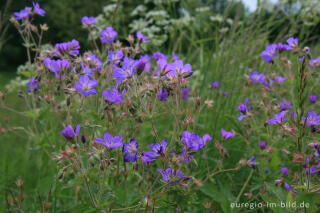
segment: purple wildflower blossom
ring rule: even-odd
[[[234,137],[235,135],[235,133],[233,132],[229,132],[225,130],[222,128],[221,127],[221,132],[222,138],[223,140],[227,140]]]
[[[105,95],[105,100],[106,100],[111,103],[122,103],[122,94],[118,92],[118,91],[115,86],[112,90],[104,90],[103,93],[104,97]]]
[[[307,113],[307,119],[306,117],[302,117],[303,122],[304,121],[306,120],[306,125],[311,126],[316,126],[320,125],[320,115],[319,115],[315,112],[313,111],[311,111]]]
[[[87,54],[86,57],[86,61],[88,61],[91,67],[95,70],[100,70],[103,64],[103,62],[94,54]]]
[[[256,163],[255,161],[256,157],[254,156],[253,155],[249,161],[249,166],[253,169],[255,169]]]
[[[78,137],[80,130],[80,124],[77,124],[75,129],[73,129],[71,125],[69,125],[64,129],[61,131],[61,133],[67,140],[72,140],[74,137]]]
[[[286,44],[284,44],[280,42],[277,44],[277,48],[279,52],[280,53],[284,51],[285,51],[289,50],[289,46]]]
[[[287,41],[287,43],[289,47],[290,51],[292,49],[296,49],[298,46],[298,38],[290,37]]]
[[[223,96],[228,96],[229,93],[226,91],[224,91],[223,94]]]
[[[240,112],[240,116],[238,118],[239,121],[243,120],[246,116],[246,115],[249,110],[249,108],[245,103],[241,103],[238,107],[238,111]]]
[[[122,68],[117,67],[113,72],[113,77],[117,78],[117,83],[118,83],[130,77],[135,74],[136,70],[135,67],[136,61],[134,59],[125,57],[123,61]]]
[[[153,153],[155,153],[156,157],[157,156],[163,155],[166,151],[167,147],[167,142],[168,144],[167,140],[163,139],[160,144],[158,143],[149,144],[148,147],[150,147]]]
[[[309,63],[310,66],[315,67],[320,67],[320,57],[319,57],[315,59],[311,59]]]
[[[27,90],[28,93],[31,93],[37,91],[39,89],[38,80],[36,78],[32,77],[33,78],[29,78],[29,80],[26,85],[27,85],[28,89]]]
[[[18,12],[14,12],[13,14],[14,14],[16,19],[19,20],[30,18],[32,17],[32,10],[31,12],[32,8],[31,7],[27,7],[23,9]]]
[[[113,41],[117,36],[117,32],[110,26],[106,27],[106,29],[101,31],[100,33],[101,39],[101,43],[112,43]]]
[[[281,124],[283,121],[287,120],[287,118],[285,116],[287,111],[283,111],[277,114],[274,114],[274,118],[267,121],[267,123],[277,125]]]
[[[137,37],[139,42],[144,43],[150,42],[147,38],[147,36],[144,36],[141,32],[137,32],[136,34],[136,38]]]
[[[97,142],[103,145],[108,149],[113,149],[119,147],[123,145],[122,138],[123,137],[118,136],[114,136],[114,137],[109,133],[104,133],[104,139],[98,138],[96,138],[96,142]]]
[[[284,97],[280,103],[280,107],[281,111],[284,111],[292,108],[292,104],[291,101],[290,101],[286,99]]]
[[[67,53],[68,54],[72,56],[75,56],[79,54],[80,44],[79,46],[79,41],[78,41],[74,39],[73,40],[68,42],[58,43],[55,46],[56,50],[55,54],[58,55],[63,55]]]
[[[311,103],[316,103],[317,99],[317,96],[315,95],[310,95],[309,100]]]
[[[278,83],[281,83],[286,80],[286,78],[281,76],[276,76],[275,79]]]
[[[96,90],[94,89],[97,85],[97,81],[94,79],[90,80],[88,76],[87,75],[83,75],[82,77],[81,75],[78,82],[75,82],[75,86],[76,90],[82,93],[82,95],[86,97],[90,95],[94,95],[96,94]]]
[[[286,189],[288,192],[292,191],[292,190],[289,185],[288,183],[284,183],[284,185]]]
[[[180,183],[179,182],[183,177],[184,176],[182,172],[180,171],[175,171],[174,169],[168,168],[165,170],[159,169],[158,167],[157,171],[160,173],[161,173],[163,180],[167,183],[176,184]]]
[[[124,162],[135,162],[137,158],[138,147],[138,143],[133,137],[129,142],[128,144],[124,143],[123,144],[122,152],[124,156]]]
[[[311,166],[310,169],[310,173],[311,175],[316,173],[320,173],[320,164],[316,165],[318,166]],[[309,168],[305,168],[305,171],[308,176],[309,173]]]
[[[265,149],[266,147],[266,143],[267,145],[266,141],[261,141],[260,143],[259,141],[259,146],[261,150]]]
[[[182,64],[184,63],[180,60],[176,60],[173,65],[174,66],[176,75],[186,77],[190,75],[192,75],[193,71],[192,73],[192,66],[189,64]]]
[[[210,88],[219,88],[220,84],[218,81],[214,81],[211,85]]]
[[[95,23],[96,21],[96,20],[93,16],[89,17],[85,16],[83,17],[82,17],[81,21],[83,25],[88,26],[89,26]]]
[[[283,167],[282,169],[281,167],[281,172],[282,176],[288,176],[289,169],[287,167]]]
[[[179,60],[179,58],[173,51],[172,53],[172,57],[173,61]]]
[[[157,62],[160,58],[161,59],[167,60],[168,57],[162,53],[160,52],[154,52],[152,56],[152,58],[154,58]]]
[[[155,157],[153,152],[144,152],[146,153],[142,153],[141,159],[144,164],[147,165],[149,165],[154,161],[158,159],[154,158]]]
[[[140,58],[135,65],[135,68],[140,71],[142,71],[149,72],[150,70],[151,65],[150,64],[151,58],[146,54],[142,56],[140,56]]]
[[[115,54],[113,51],[109,50],[108,53],[108,59],[112,65],[114,65],[119,66],[123,57],[123,53],[121,49],[117,50]]]
[[[158,92],[158,99],[161,101],[167,101],[168,95],[168,93],[166,89],[165,88],[161,88]]]
[[[33,2],[34,12],[39,15],[41,16],[45,16],[46,11],[44,9],[40,8],[40,6],[38,2]]]
[[[58,63],[57,64],[56,60],[53,60],[49,58],[44,58],[43,61],[46,68],[50,71],[54,73],[56,78],[59,78],[59,74],[60,70]]]
[[[192,132],[184,131],[181,136],[181,141],[185,146],[186,148],[191,150],[194,152],[196,152],[203,148],[206,144],[208,142],[212,140],[212,138],[210,135],[206,134],[202,137]]]
[[[183,88],[182,91],[182,98],[184,99],[188,99],[189,98],[189,94],[190,90],[189,88]]]
[[[263,73],[261,73],[261,74],[256,71],[255,71],[251,73],[249,77],[251,79],[252,83],[263,83],[265,81],[265,77]]]
[[[277,56],[278,52],[277,54],[277,48],[278,48],[276,44],[269,44],[271,45],[266,45],[266,49],[261,53],[261,57],[264,58],[265,61],[267,62],[271,62],[273,58]]]

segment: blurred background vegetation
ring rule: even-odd
[[[315,0],[281,0],[274,4],[267,1],[257,0],[257,9],[250,12],[243,2],[227,0],[136,0],[132,1],[118,0],[114,1],[110,0],[39,0],[40,6],[48,12],[45,17],[37,17],[35,21],[39,23],[48,23],[49,30],[44,37],[44,44],[48,43],[53,44],[74,39],[80,40],[82,52],[89,50],[88,33],[81,25],[81,17],[86,16],[96,16],[100,29],[112,25],[117,32],[121,41],[130,33],[141,31],[149,37],[153,44],[148,46],[148,52],[159,51],[169,55],[173,50],[184,62],[192,64],[194,72],[192,84],[193,89],[198,88],[203,96],[214,100],[214,106],[211,112],[202,115],[200,124],[204,133],[214,130],[213,136],[217,135],[223,125],[234,129],[231,122],[224,115],[232,116],[238,113],[236,107],[243,99],[243,78],[249,68],[259,69],[267,65],[260,59],[260,54],[266,44],[273,42],[285,41],[289,36],[297,36],[304,45],[310,46],[314,55],[319,55],[320,15],[319,1]],[[36,189],[40,190],[41,195],[45,195],[51,188],[52,180],[56,174],[56,165],[50,160],[51,153],[47,153],[38,147],[31,148],[27,142],[28,138],[24,132],[8,132],[1,135],[1,128],[9,126],[23,126],[26,121],[12,112],[0,109],[0,192],[3,187],[12,188],[19,175],[26,182],[25,191],[30,194],[36,194]],[[22,102],[17,95],[17,89],[26,87],[22,86],[16,87],[13,81],[9,86],[5,86],[9,81],[17,77],[17,68],[26,62],[26,53],[19,34],[9,20],[12,13],[32,4],[32,0],[0,0],[0,90],[6,89],[11,92],[7,100],[8,105],[17,110],[22,109]],[[203,188],[203,193],[216,199],[224,196],[233,199],[230,191],[239,189],[245,180],[247,171],[238,172],[238,182],[231,186],[224,185],[211,194]],[[72,206],[71,201],[75,199],[72,195],[72,189],[65,187],[57,191],[61,199],[58,205],[67,208]],[[236,164],[245,151],[241,149],[244,143],[240,140],[226,148],[235,154],[229,162],[230,166]],[[215,80],[221,81],[221,87],[230,94],[226,99],[221,93],[212,93],[208,89],[209,84]],[[27,204],[36,205],[36,196],[28,196]],[[49,142],[44,138],[39,138],[38,144],[45,146]],[[90,40],[98,36],[96,32],[89,36]],[[4,211],[0,205],[0,212]],[[70,208],[64,211],[71,212]]]

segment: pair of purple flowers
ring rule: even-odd
[[[33,2],[33,12],[31,7],[27,7],[23,9],[18,12],[14,12],[13,15],[14,15],[16,20],[21,20],[25,19],[32,18],[33,14],[37,14],[41,16],[45,16],[46,11],[40,7],[39,3],[35,2]]]
[[[46,58],[43,59],[44,64],[46,68],[50,71],[54,73],[56,78],[60,78],[62,76],[59,73],[62,71],[66,71],[70,66],[71,64],[69,60],[67,59],[56,59],[58,60],[51,59],[46,57]]]
[[[287,44],[280,43],[276,44],[274,44],[266,45],[266,47],[264,51],[262,51],[261,56],[266,62],[270,62],[278,55],[278,51],[280,53],[284,51],[296,49],[298,46],[298,39],[293,37],[291,37],[287,40]]]
[[[149,165],[154,161],[161,156],[162,156],[166,153],[167,149],[167,140],[163,139],[160,143],[156,143],[150,144],[147,146],[151,148],[151,151],[145,152],[142,154],[141,159],[144,164]]]
[[[249,77],[254,84],[259,83],[264,85],[268,87],[269,88],[274,85],[273,84],[274,80],[271,78],[267,79],[263,73],[260,73],[256,71],[255,71],[251,73]],[[286,80],[286,78],[281,76],[276,76],[275,78],[276,82],[281,83]]]

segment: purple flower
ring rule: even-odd
[[[249,77],[251,79],[252,83],[263,83],[265,81],[265,77],[263,73],[261,73],[261,74],[256,71],[255,71],[251,73]]]
[[[115,54],[113,51],[109,50],[108,53],[108,59],[112,65],[114,65],[119,66],[123,57],[123,53],[121,49],[117,50]]]
[[[315,59],[311,59],[309,63],[310,66],[315,67],[320,67],[320,57],[319,57]]]
[[[210,88],[219,88],[220,84],[218,81],[214,81],[211,85]]]
[[[69,60],[67,59],[60,59],[56,60],[56,62],[60,71],[63,70],[67,70],[70,66],[71,64]]]
[[[115,86],[112,90],[104,90],[103,93],[104,97],[105,95],[105,100],[106,100],[111,103],[122,103],[122,94],[118,92],[118,91]]]
[[[192,75],[193,71],[192,73],[192,66],[189,64],[182,64],[184,63],[180,60],[176,60],[173,65],[175,70],[176,75],[186,77],[190,75]]]
[[[289,45],[289,50],[294,49],[296,49],[298,46],[298,38],[290,37],[287,41],[288,47]]]
[[[147,146],[150,147],[153,153],[155,153],[156,157],[157,156],[163,155],[166,151],[167,147],[167,140],[163,139],[160,144],[158,143],[154,143]]]
[[[158,99],[161,101],[167,101],[168,95],[168,93],[166,89],[165,88],[161,88],[158,92]]]
[[[256,157],[254,156],[253,155],[249,161],[249,166],[253,169],[255,169],[256,164],[255,161]]]
[[[89,17],[85,16],[81,19],[82,24],[88,26],[89,26],[95,23],[96,21],[96,20],[93,16]]]
[[[288,176],[288,173],[289,171],[287,167],[283,167],[282,169],[281,167],[281,172],[282,176]]]
[[[146,153],[142,153],[141,159],[144,164],[146,165],[150,165],[152,162],[156,160],[157,159],[153,157],[155,157],[153,152],[144,152]]]
[[[117,32],[115,31],[114,30],[111,26],[107,26],[105,30],[103,30],[100,32],[101,40],[102,43],[112,43],[113,41],[117,36]]]
[[[261,150],[265,149],[267,143],[265,142],[267,141],[261,141],[260,143],[259,141],[259,146]]]
[[[277,114],[274,114],[274,118],[267,121],[267,123],[277,125],[281,124],[283,121],[287,120],[287,118],[285,116],[287,111],[283,111]]]
[[[223,140],[227,140],[234,137],[235,135],[235,133],[231,132],[229,132],[225,130],[222,128],[221,127],[221,132],[222,138]]]
[[[39,15],[41,16],[45,16],[46,11],[44,9],[40,8],[40,6],[38,2],[33,2],[34,12]]]
[[[150,42],[147,38],[147,36],[144,36],[141,32],[137,32],[136,34],[136,38],[137,37],[139,42],[144,43]]]
[[[286,44],[284,44],[280,42],[277,44],[277,48],[279,52],[280,53],[284,51],[285,51],[289,50],[289,46]]]
[[[86,61],[88,61],[91,67],[95,70],[100,70],[103,64],[103,62],[94,54],[87,54],[86,57]]]
[[[103,145],[108,149],[113,149],[119,147],[123,145],[122,138],[123,137],[118,136],[114,136],[114,137],[110,134],[109,133],[105,133],[104,135],[104,139],[98,138],[96,138],[96,142],[97,142]]]
[[[229,93],[226,91],[224,91],[223,94],[223,96],[228,96]]]
[[[183,88],[182,91],[182,98],[184,99],[188,99],[189,97],[189,93],[190,89],[188,88]]]
[[[79,52],[80,46],[78,41],[74,39],[73,40],[68,42],[58,43],[55,46],[56,50],[55,54],[57,55],[62,54],[60,55],[68,54],[72,56],[75,56],[79,54]]]
[[[32,16],[32,10],[31,12],[32,8],[31,7],[27,7],[23,9],[18,12],[14,12],[13,14],[14,14],[16,19],[19,20],[25,19],[27,18],[31,18]]]
[[[281,111],[284,111],[292,108],[292,104],[291,101],[290,101],[286,99],[284,97],[280,103],[280,107]]]
[[[288,192],[292,191],[292,190],[289,185],[288,183],[284,183],[284,185],[286,189]]]
[[[153,58],[157,61],[160,59],[164,59],[166,62],[168,57],[162,53],[160,52],[154,52],[152,56],[152,58]]]
[[[61,133],[67,140],[72,140],[74,137],[78,137],[80,130],[80,124],[77,124],[75,129],[73,129],[71,125],[69,125],[64,129],[61,131]]]
[[[311,166],[310,169],[310,174],[320,173],[320,164],[316,165],[318,166]],[[308,176],[309,173],[309,168],[305,168],[305,171]]]
[[[134,59],[125,57],[123,61],[122,68],[117,67],[113,72],[113,77],[117,78],[117,83],[118,83],[132,76],[136,71],[135,67],[136,61]]]
[[[165,170],[159,169],[158,167],[157,171],[160,173],[161,173],[163,180],[167,183],[176,184],[180,183],[179,182],[183,177],[184,176],[182,172],[180,171],[175,171],[174,169],[168,168]]]
[[[123,144],[122,153],[123,151],[124,158],[124,162],[135,162],[137,157],[138,147],[138,143],[133,137],[129,142],[128,144],[124,143]]]
[[[240,116],[238,118],[239,121],[243,120],[243,118],[245,118],[248,111],[249,111],[249,107],[244,103],[241,103],[238,107],[238,111],[240,112]]]
[[[96,94],[96,90],[94,89],[97,85],[97,81],[94,79],[90,80],[88,76],[86,75],[81,75],[78,82],[75,82],[75,86],[76,90],[82,93],[82,95],[86,97],[90,95],[94,95]]]
[[[60,72],[60,69],[58,63],[56,61],[49,58],[44,58],[43,61],[46,68],[50,71],[54,73],[56,78],[59,78],[60,77],[58,73]]]
[[[151,58],[146,54],[147,55],[140,56],[140,58],[135,65],[135,68],[138,70],[142,71],[149,72],[150,70],[151,65],[150,64]]]
[[[179,60],[179,58],[173,51],[172,54],[173,61]]]
[[[281,83],[286,80],[286,78],[281,76],[276,76],[275,79],[278,83]]]
[[[212,140],[212,137],[208,134],[206,134],[202,137],[192,132],[184,131],[181,136],[181,141],[185,146],[188,149],[194,151],[192,152],[196,152],[203,148],[206,144],[208,142]]]
[[[311,126],[316,126],[320,125],[320,115],[319,115],[315,112],[311,111],[307,113],[307,119],[306,117],[302,117],[303,122],[304,121],[306,120],[306,125]]]
[[[317,99],[317,96],[315,95],[310,95],[309,100],[311,103],[316,103]]]
[[[28,93],[31,93],[37,91],[39,89],[38,80],[36,78],[32,77],[33,78],[29,78],[29,80],[26,85],[27,85],[28,89],[27,90]]]
[[[277,54],[277,48],[278,48],[276,44],[269,44],[271,45],[266,45],[266,49],[261,53],[261,57],[264,58],[265,61],[267,62],[271,62],[273,58],[277,56],[278,52]]]

